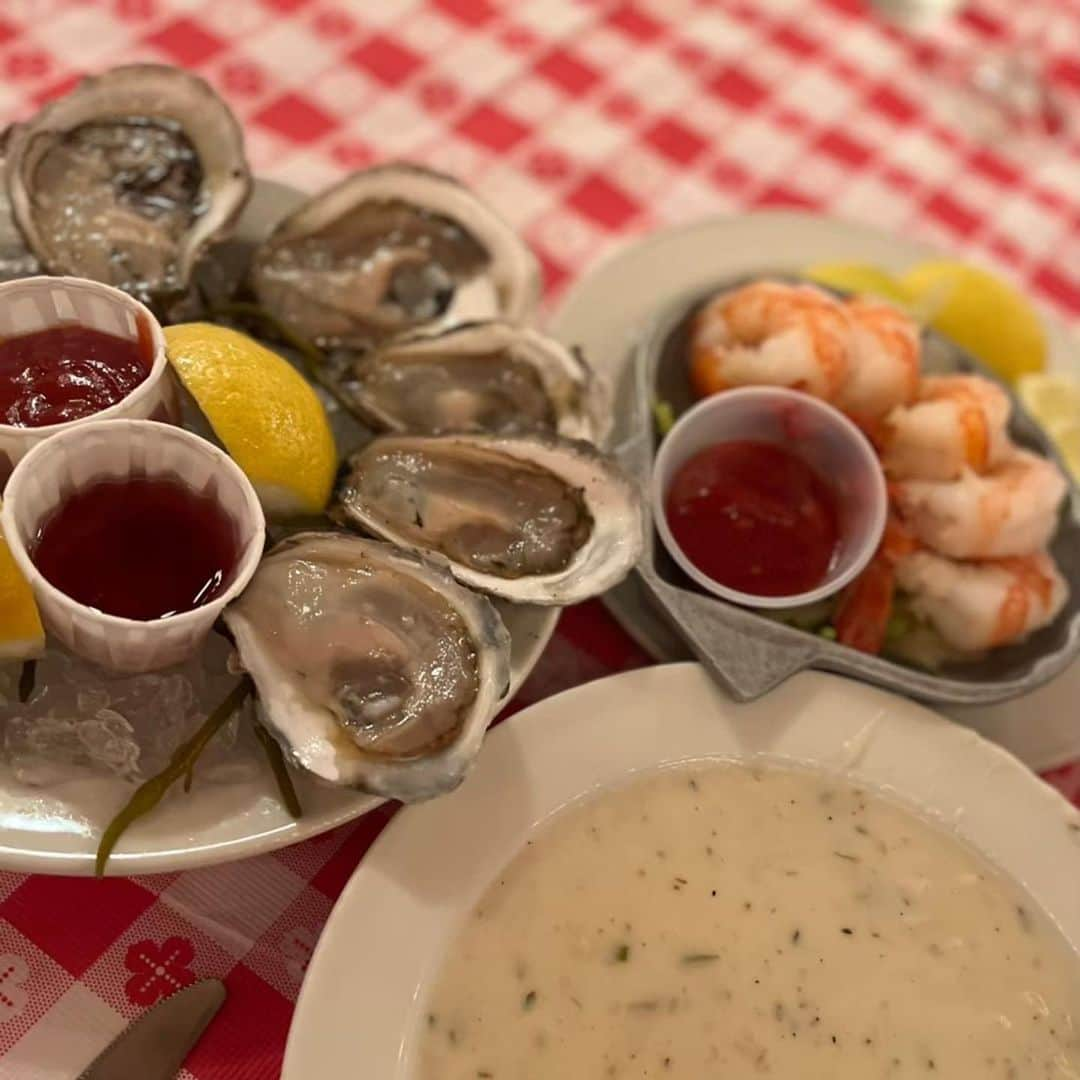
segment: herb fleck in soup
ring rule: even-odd
[[[725,766],[694,767],[663,771],[566,811],[517,857],[483,897],[456,938],[425,1008],[418,1054],[417,1080],[582,1080],[769,1076],[818,1080],[943,1076],[955,1080],[1080,1077],[1080,965],[1027,895],[946,832],[867,791],[809,772]]]

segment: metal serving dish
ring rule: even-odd
[[[923,671],[880,657],[870,656],[808,632],[784,625],[700,591],[668,556],[652,529],[637,573],[659,609],[702,662],[737,701],[754,700],[799,670],[815,668],[852,676],[930,703],[961,705],[989,704],[1025,694],[1053,678],[1080,652],[1080,493],[1075,486],[1061,511],[1059,526],[1050,550],[1073,589],[1066,606],[1055,622],[1019,644],[996,648],[977,661],[947,665],[938,672]],[[619,455],[647,488],[658,441],[652,419],[652,402],[658,399],[670,402],[678,416],[695,401],[687,376],[686,353],[691,321],[704,302],[718,292],[745,283],[727,281],[681,299],[659,316],[636,350],[630,406],[635,412],[632,428],[642,436],[624,443]],[[970,372],[996,379],[982,364],[940,334],[927,330],[923,334],[923,370],[929,373]],[[1007,385],[1014,409],[1010,432],[1017,443],[1060,462],[1056,450]],[[787,273],[772,276],[796,281]]]

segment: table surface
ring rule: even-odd
[[[82,72],[136,59],[169,62],[199,71],[225,95],[245,126],[249,156],[257,173],[312,190],[358,167],[396,156],[424,162],[467,180],[524,234],[543,262],[550,301],[622,239],[665,225],[756,207],[788,206],[819,209],[914,236],[1002,270],[1066,316],[1080,316],[1080,154],[1075,137],[989,146],[966,137],[943,112],[928,65],[943,74],[957,57],[1010,47],[1009,31],[982,2],[933,34],[911,37],[872,19],[858,0],[699,2],[692,0],[99,0],[11,0],[0,7],[0,122],[15,121],[70,87]],[[134,1016],[179,986],[208,975],[225,979],[230,998],[180,1075],[187,1080],[261,1080],[278,1075],[291,1012],[309,958],[336,897],[392,811],[387,810],[271,856],[196,872],[107,881],[0,874],[0,1080],[68,1080]],[[510,710],[582,682],[649,662],[595,601],[567,611],[547,651]],[[1080,56],[1057,46],[1076,37],[1078,14],[1059,5],[1056,25],[1038,40],[1039,57],[1065,109],[1080,107]],[[1080,767],[1049,777],[1072,798],[1080,800]]]

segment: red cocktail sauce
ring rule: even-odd
[[[834,491],[804,460],[780,446],[751,440],[734,440],[706,448],[680,467],[669,488],[665,509],[671,533],[689,560],[711,579],[734,590],[760,596],[796,595],[813,589],[824,580],[836,555],[839,541],[838,509]]]
[[[210,601],[227,587],[240,557],[240,541],[232,519],[211,495],[197,493],[177,479],[166,477],[134,477],[122,480],[102,480],[72,494],[42,524],[29,552],[34,563],[50,583],[78,602],[112,615],[146,621],[194,609]]]
[[[148,330],[139,321],[139,340],[131,340],[79,325],[62,325],[0,341],[0,423],[21,427],[34,428],[77,420],[94,414],[119,402],[148,377],[152,366],[152,350]]]

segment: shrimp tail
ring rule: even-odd
[[[833,621],[839,643],[868,654],[878,655],[883,647],[895,597],[896,583],[895,565],[888,557],[879,552],[867,567],[845,592],[842,596]]]
[[[833,620],[838,642],[862,652],[877,655],[882,651],[895,600],[896,588],[896,566],[901,559],[917,549],[918,544],[896,515],[892,514],[888,519],[881,543],[871,562],[842,595]]]
[[[705,398],[729,388],[721,373],[722,365],[717,354],[712,348],[700,348],[693,349],[690,368],[690,381],[695,395],[699,398]]]

